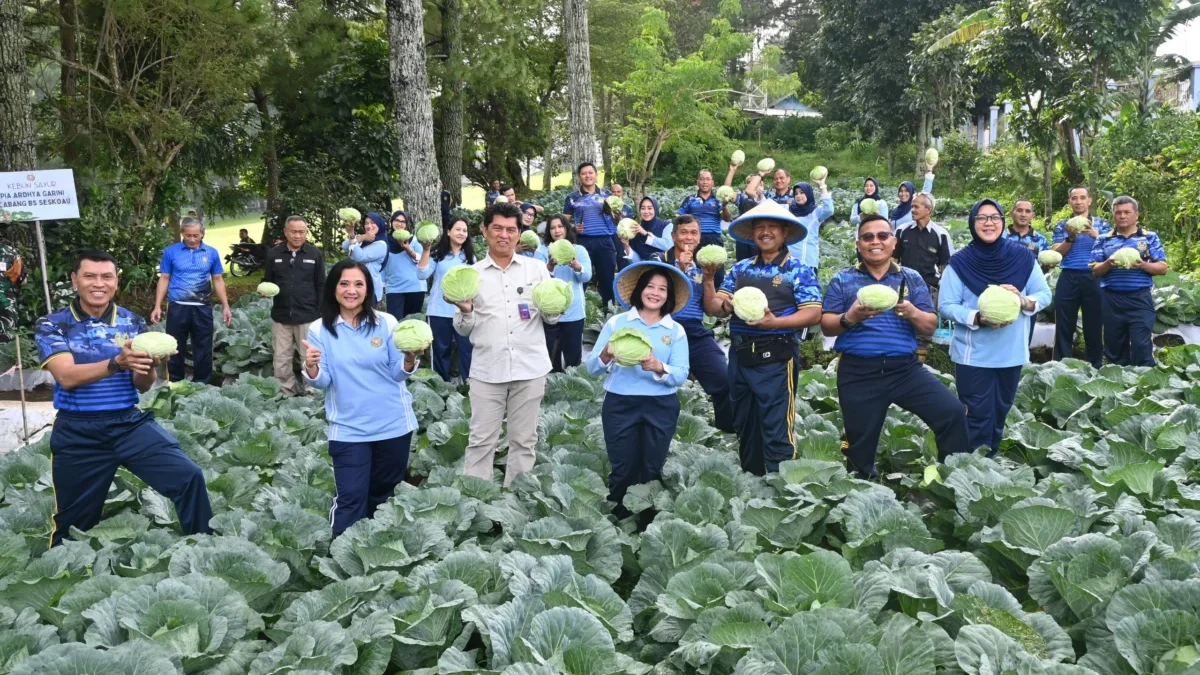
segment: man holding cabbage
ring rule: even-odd
[[[704,266],[704,312],[718,318],[732,315],[728,373],[734,426],[739,437],[741,467],[759,476],[778,470],[779,464],[795,456],[793,435],[795,390],[799,368],[796,333],[820,321],[821,289],[813,270],[788,254],[788,245],[804,240],[806,228],[782,205],[767,199],[732,222],[729,230],[736,241],[758,245],[759,255],[736,262],[717,291],[714,280],[718,264]]]
[[[1098,239],[1092,250],[1093,275],[1100,279],[1105,355],[1111,363],[1122,366],[1154,366],[1152,335],[1156,314],[1152,295],[1153,277],[1166,274],[1168,267],[1163,246],[1156,233],[1145,231],[1139,224],[1139,204],[1131,196],[1120,196],[1113,200],[1114,230]]]

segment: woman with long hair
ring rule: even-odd
[[[386,289],[386,307],[388,312],[398,319],[404,319],[407,315],[420,313],[426,294],[426,282],[418,277],[417,265],[424,246],[413,236],[403,242],[397,240],[394,236],[394,232],[407,231],[411,236],[416,228],[404,210],[396,210],[391,217],[391,226],[388,236],[384,238],[389,250],[389,254],[384,270]]]
[[[441,283],[447,271],[459,265],[473,265],[476,261],[476,255],[467,222],[461,218],[456,218],[433,246],[425,248],[417,265],[418,278],[424,280],[431,279],[428,308],[426,315],[434,337],[432,348],[432,367],[448,383],[452,378],[451,357],[454,346],[458,348],[459,374],[463,383],[468,379],[471,365],[472,347],[469,338],[457,334],[452,327],[456,307],[445,301],[441,289]]]
[[[352,260],[341,260],[330,270],[322,293],[321,318],[310,325],[305,345],[304,379],[313,386],[326,391],[325,406],[328,425],[329,453],[333,461],[336,493],[330,517],[335,538],[360,519],[372,516],[376,508],[391,497],[395,487],[405,476],[411,443],[417,422],[405,381],[418,368],[418,354],[401,352],[393,342],[392,333],[399,321],[394,316],[372,309],[371,300],[375,295],[374,281],[366,265]]]
[[[888,206],[881,196],[878,189],[878,182],[873,178],[869,177],[865,179],[863,187],[863,194],[856,199],[852,208],[850,221],[851,225],[858,226],[861,220],[860,207],[861,202],[867,199],[875,200],[878,204],[878,213],[886,219],[888,216]]]
[[[576,244],[574,231],[562,216],[555,214],[547,219],[542,245],[538,247],[535,257],[546,264],[553,277],[571,284],[573,292],[572,304],[555,324],[544,324],[544,330],[553,372],[562,372],[565,368],[578,366],[582,358],[582,336],[586,316],[584,287],[592,278],[592,267],[590,257],[586,249]],[[575,251],[575,259],[568,265],[558,265],[549,254],[549,245],[561,238],[571,243]]]
[[[688,380],[689,354],[686,331],[670,317],[688,305],[692,288],[691,281],[673,265],[650,261],[636,263],[623,270],[614,283],[618,301],[629,311],[613,316],[605,325],[586,361],[592,375],[606,374],[602,421],[604,437],[611,465],[609,501],[614,504],[613,513],[621,518],[631,515],[622,502],[629,487],[659,479],[679,417],[680,403],[676,391]],[[638,365],[623,366],[616,361],[610,339],[619,331],[626,328],[637,330],[649,340],[651,349]]]

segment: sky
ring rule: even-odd
[[[1180,29],[1172,40],[1164,44],[1159,54],[1167,54],[1174,53],[1179,55],[1191,62],[1200,62],[1200,19],[1191,22]]]

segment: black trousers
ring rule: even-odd
[[[698,382],[709,397],[714,409],[714,426],[722,432],[731,433],[735,431],[728,375],[728,363],[725,354],[715,340],[712,332],[704,327],[702,320],[677,320],[684,328],[688,338],[690,369],[690,376]]]
[[[1055,291],[1056,334],[1053,358],[1058,361],[1072,356],[1079,312],[1083,311],[1083,329],[1087,361],[1097,368],[1103,366],[1103,344],[1102,339],[1103,313],[1099,280],[1093,277],[1090,270],[1062,270]]]
[[[1103,312],[1104,350],[1109,363],[1122,366],[1154,366],[1152,334],[1156,316],[1151,290],[1147,288],[1129,292],[1101,289]]]
[[[208,305],[186,305],[175,303],[168,303],[165,331],[178,341],[178,352],[168,359],[167,370],[171,381],[179,382],[185,379],[185,365],[188,342],[190,337],[193,366],[193,380],[198,383],[209,384],[213,371],[213,338],[214,328],[213,307]]]
[[[543,323],[544,333],[552,366],[552,372],[562,372],[567,368],[577,366],[581,363],[582,355],[582,338],[585,320],[581,319],[574,321],[560,321],[555,324]]]
[[[621,518],[631,515],[622,502],[629,487],[660,479],[679,417],[680,405],[678,395],[648,396],[621,395],[608,392],[605,396],[602,409],[602,426],[611,468],[608,500],[615,504],[614,513]]]
[[[402,320],[408,315],[421,313],[427,293],[422,291],[416,291],[416,292],[398,293],[386,293],[386,300],[387,311],[398,320]]]
[[[395,487],[403,480],[407,469],[413,432],[403,436],[375,441],[353,442],[329,441],[328,446],[334,469],[336,492],[329,516],[335,538],[360,519],[371,517],[378,506],[385,502],[393,495]]]
[[[779,463],[795,458],[795,447],[793,433],[795,410],[795,389],[797,384],[799,360],[798,352],[794,347],[792,358],[786,361],[753,366],[740,364],[736,346],[739,342],[735,339],[735,345],[730,349],[728,370],[730,386],[730,401],[733,412],[733,422],[739,441],[740,465],[746,471],[761,476],[778,470]]]
[[[972,450],[982,447],[989,447],[988,457],[998,453],[1004,430],[1006,418],[1015,401],[1015,396],[1020,380],[1022,367],[988,368],[956,364],[955,373],[958,398],[966,408],[966,416],[970,446]]]
[[[593,266],[593,281],[604,305],[612,301],[614,297],[613,283],[614,279],[617,259],[617,250],[614,245],[614,237],[607,235],[598,236],[580,235],[576,242],[587,250]]]

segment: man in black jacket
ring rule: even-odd
[[[293,352],[303,359],[304,349],[302,343],[306,338],[309,325],[320,317],[320,300],[326,273],[324,253],[307,240],[308,226],[301,216],[290,216],[284,225],[285,242],[267,251],[264,281],[277,284],[281,291],[274,297],[272,313],[273,326],[274,374],[281,383],[281,391],[284,396],[303,394],[303,384],[296,378],[293,367]]]

